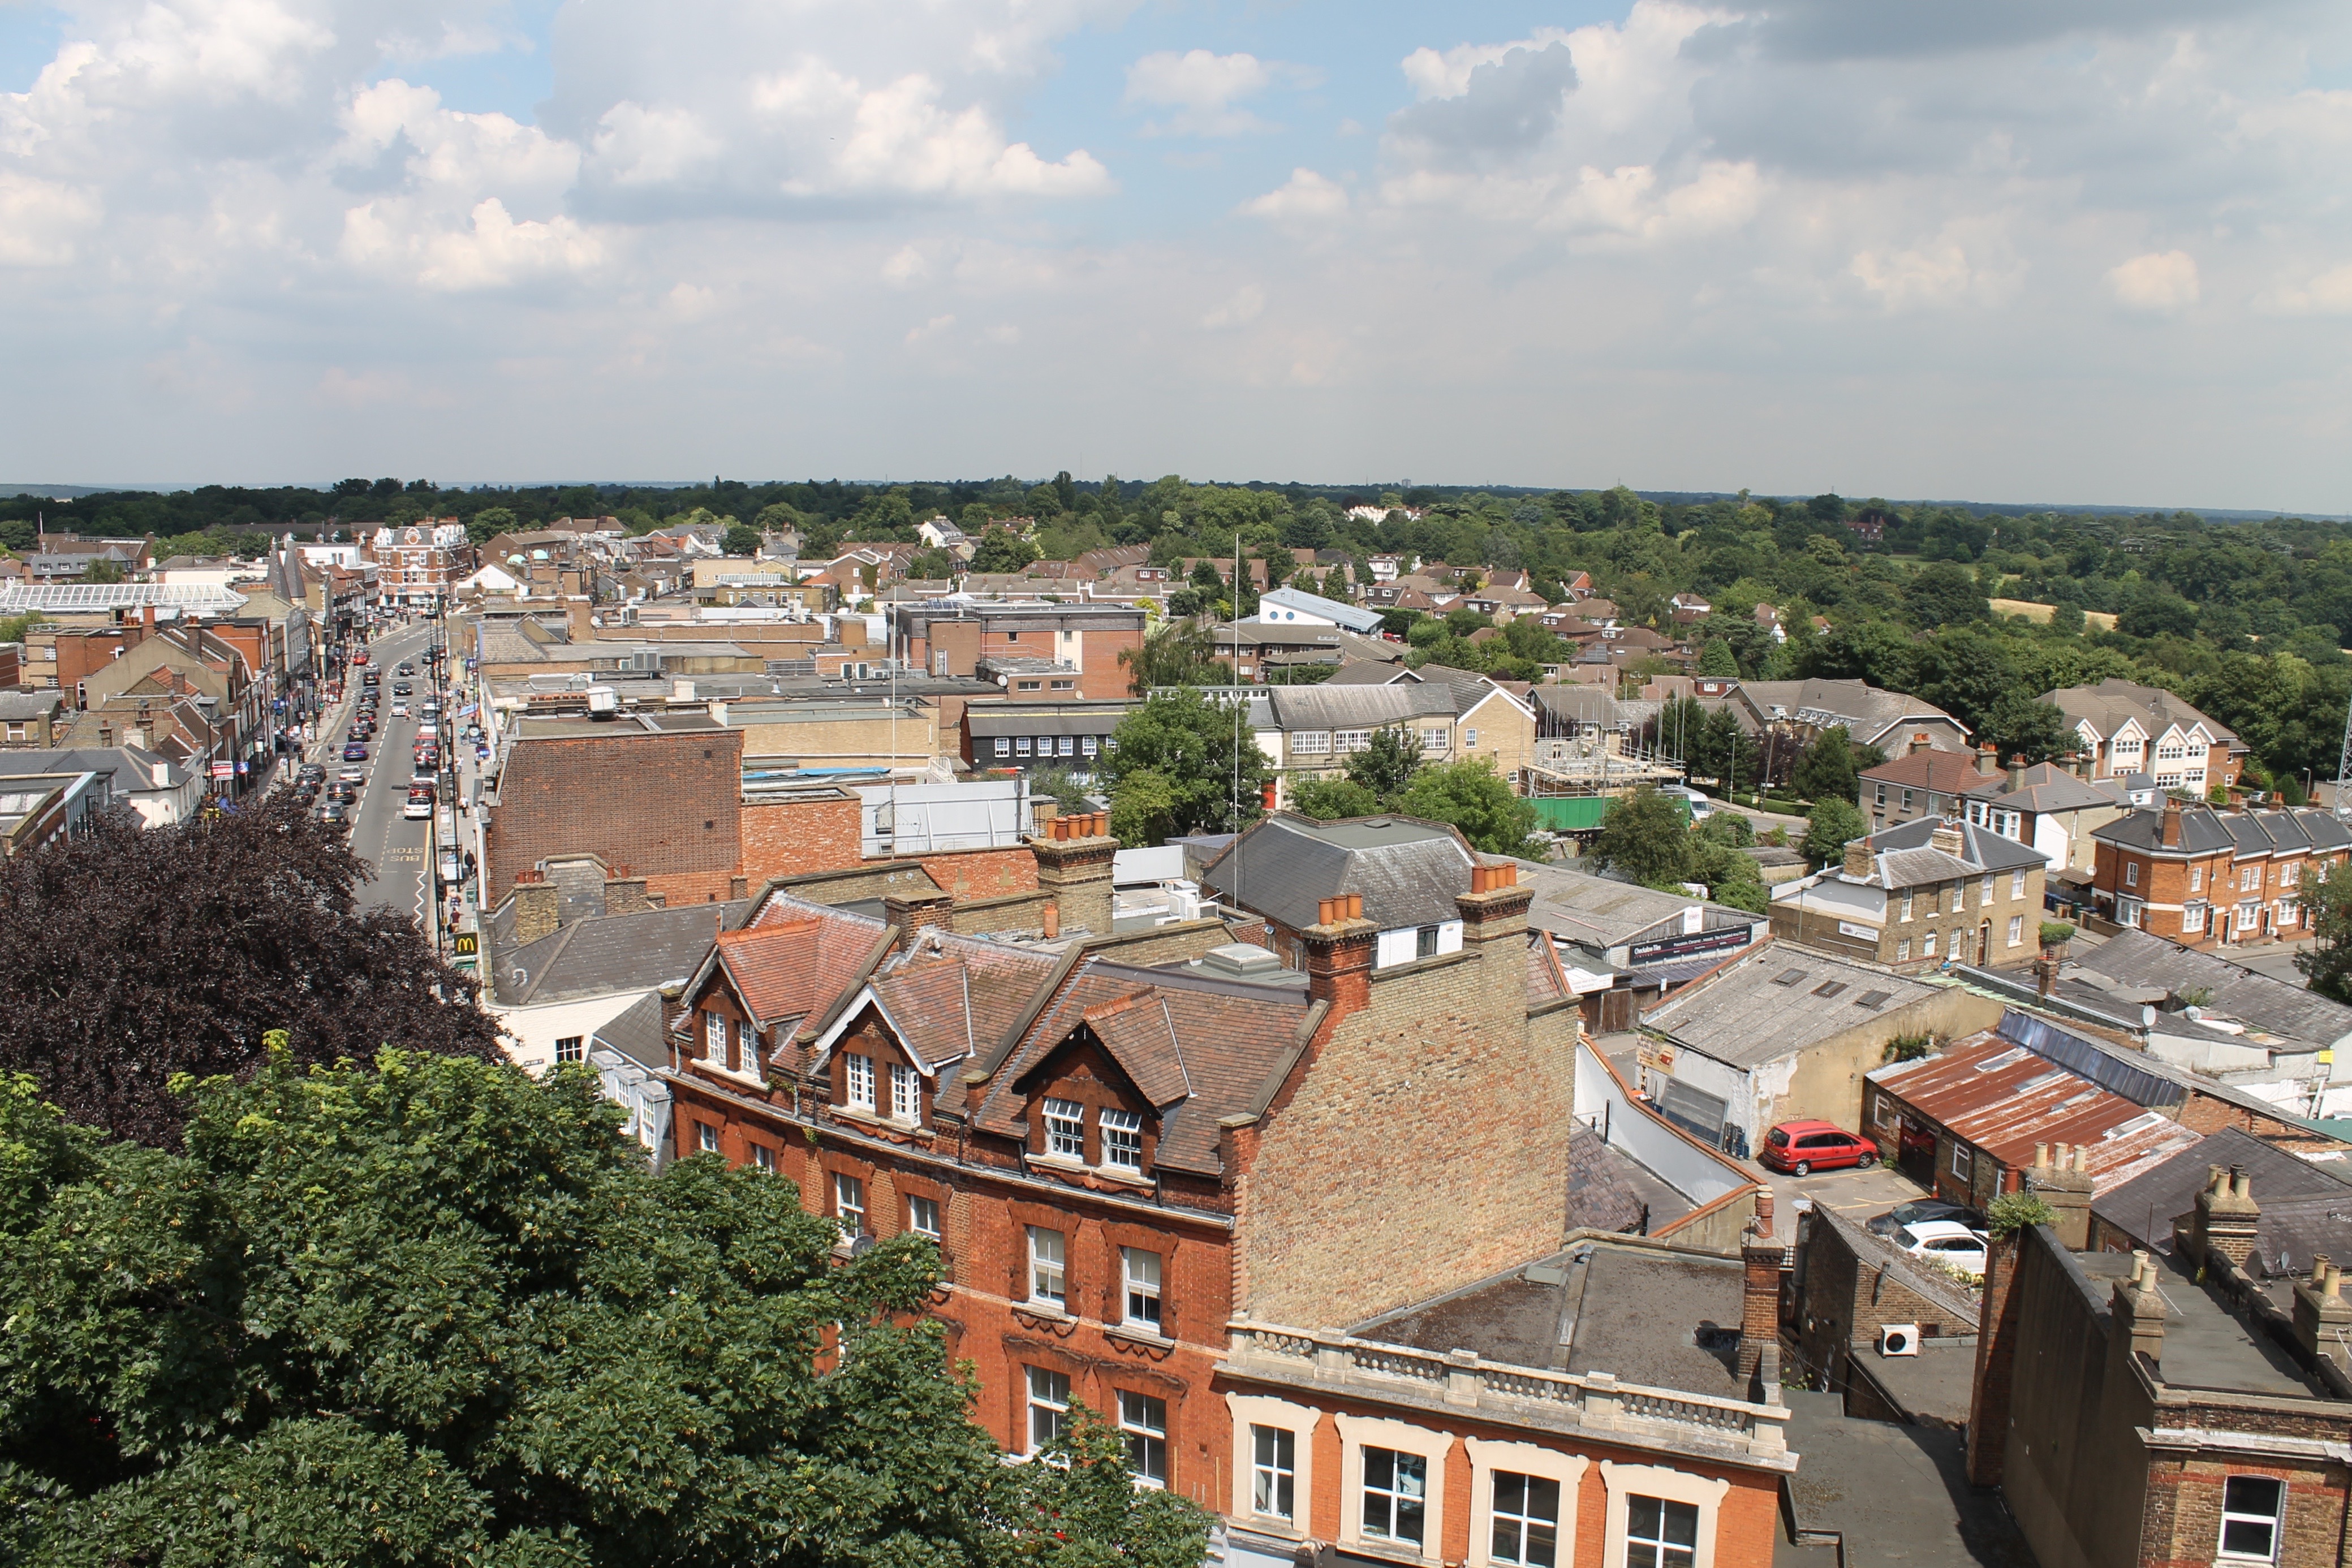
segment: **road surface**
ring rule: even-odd
[[[354,852],[373,868],[374,876],[357,891],[361,910],[387,906],[398,909],[429,931],[427,843],[429,822],[404,818],[416,718],[393,717],[394,683],[405,678],[414,686],[411,707],[420,707],[432,687],[422,660],[430,628],[421,624],[379,637],[370,647],[371,668],[383,670],[377,733],[370,744],[369,776],[356,806],[351,841]],[[332,742],[320,757],[331,778],[342,768],[341,747],[362,682],[363,668],[349,672],[346,700],[333,714]],[[394,672],[404,658],[416,662],[417,673],[403,679]]]

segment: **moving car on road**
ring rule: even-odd
[[[320,809],[319,819],[322,826],[346,830],[351,827],[351,816],[347,808],[340,805],[331,803]]]
[[[1832,1123],[1816,1120],[1801,1120],[1780,1123],[1769,1131],[1759,1160],[1769,1169],[1801,1176],[1819,1171],[1877,1163],[1879,1156],[1876,1145],[1869,1139],[1843,1131]]]
[[[361,742],[354,741],[346,744],[342,750],[341,756],[346,762],[364,762],[369,759],[370,753],[367,745]]]

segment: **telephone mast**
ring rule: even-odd
[[[2339,821],[2352,823],[2352,707],[2348,707],[2346,731],[2336,783],[2335,799],[2333,805],[2334,813]]]

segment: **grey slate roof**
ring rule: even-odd
[[[62,705],[62,695],[55,690],[0,690],[0,721],[20,722],[54,716]]]
[[[2036,814],[2124,805],[2121,788],[2111,781],[2088,782],[2059,766],[2045,763],[2023,769],[2013,789],[2005,772],[1988,777],[1961,792],[1968,797]]]
[[[493,999],[501,1005],[528,1005],[574,997],[677,987],[689,979],[710,952],[719,929],[736,930],[753,906],[749,900],[579,919],[529,945],[511,946],[513,901],[510,897],[492,920]]]
[[[671,1064],[662,1000],[649,992],[593,1032],[593,1044],[610,1048],[646,1068],[663,1068]]]
[[[1643,1017],[1642,1024],[1701,1054],[1737,1068],[1750,1068],[1799,1052],[1820,1041],[1883,1017],[1933,994],[1931,987],[1893,975],[1833,960],[1809,950],[1775,942],[1758,948],[1715,976],[1675,994]]]
[[[1223,898],[1296,930],[1317,924],[1318,900],[1350,893],[1362,894],[1365,918],[1384,929],[1440,923],[1460,918],[1454,896],[1468,889],[1474,857],[1456,831],[1445,826],[1397,816],[1325,823],[1280,812],[1246,829],[1203,873],[1203,881]]]
[[[2180,806],[2180,846],[2170,853],[2209,853],[2225,848],[2242,858],[2319,848],[2342,848],[2352,840],[2341,822],[2312,805],[2294,811],[2233,811],[2226,816],[2207,806]],[[2164,810],[2137,811],[2091,833],[2092,837],[2123,847],[2164,854]]]
[[[0,766],[18,774],[93,773],[110,779],[115,794],[177,787],[187,779],[183,764],[152,750],[126,746],[8,751],[0,754]],[[153,782],[156,764],[168,765],[167,783],[160,787]]]
[[[1667,921],[1677,921],[1694,904],[1702,907],[1702,930],[1767,924],[1769,917],[1713,903],[1685,894],[1662,891],[1551,864],[1518,860],[1520,884],[1531,887],[1534,894],[1528,919],[1531,927],[1599,951],[1622,945]]]
[[[1334,686],[1328,682],[1312,686],[1271,687],[1257,694],[1269,707],[1275,727],[1283,731],[1368,729],[1424,716],[1454,717],[1458,710],[1450,686],[1409,682],[1372,686],[1348,684]]]
[[[2217,955],[2184,947],[2146,931],[2126,929],[2098,945],[2073,954],[2074,966],[2129,986],[2142,986],[2171,993],[2205,989],[2212,995],[2208,1010],[2280,1036],[2326,1047],[2352,1035],[2352,1009],[2302,987],[2244,968]]]
[[[2315,1251],[2337,1258],[2352,1251],[2352,1184],[2332,1166],[2315,1164],[2231,1127],[2216,1132],[2092,1201],[2093,1214],[2164,1254],[2173,1251],[2171,1220],[2194,1210],[2197,1193],[2207,1184],[2209,1166],[2245,1166],[2259,1215],[2255,1247],[2263,1275],[2308,1271]]]
[[[1777,706],[1792,718],[1819,716],[1826,726],[1845,723],[1853,741],[1874,744],[1886,731],[1906,721],[1943,721],[1966,732],[1966,727],[1947,711],[1909,694],[1880,689],[1861,680],[1814,678],[1801,680],[1741,682],[1738,691],[1759,710],[1769,715]]]
[[[1968,875],[2047,867],[2048,859],[2042,852],[1975,824],[1953,824],[1961,836],[1963,850],[1958,861],[1929,845],[1941,821],[1923,817],[1883,830],[1869,839],[1874,851],[1884,854],[1890,868],[1899,858],[1908,864],[1913,857],[1927,856],[1958,868],[1930,871],[1927,860],[1916,862],[1920,873],[1889,884],[1898,887]]]
[[[2056,706],[2072,721],[2088,721],[2102,739],[2111,738],[2135,718],[2152,742],[2176,724],[2184,730],[2201,723],[2217,741],[2235,745],[2236,734],[2173,693],[2111,676],[2095,686],[2062,689],[2042,694],[2040,700]]]

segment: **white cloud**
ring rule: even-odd
[[[1345,212],[1349,205],[1348,193],[1340,185],[1313,169],[1302,166],[1295,169],[1284,185],[1245,202],[1235,210],[1244,215],[1282,221],[1330,219]]]
[[[1496,45],[1460,44],[1442,52],[1423,46],[1402,61],[1403,72],[1420,100],[1455,98],[1467,93],[1474,71],[1479,67],[1500,65],[1512,51],[1538,51],[1570,38],[1568,31],[1552,26],[1536,29],[1528,38]]]
[[[2346,264],[2312,277],[2301,284],[2275,291],[2269,302],[2275,308],[2292,313],[2352,314],[2352,264]]]
[[[2185,251],[2142,254],[2114,268],[2104,276],[2106,287],[2118,303],[2130,310],[2155,314],[2176,314],[2197,303],[2201,293],[2197,261]]]
[[[1256,320],[1264,311],[1266,297],[1264,289],[1255,283],[1243,287],[1202,317],[1200,324],[1204,328],[1216,329],[1246,324]]]
[[[1182,53],[1161,51],[1140,58],[1129,68],[1125,103],[1176,110],[1169,119],[1147,123],[1145,134],[1226,137],[1279,129],[1238,105],[1238,100],[1254,97],[1282,81],[1303,83],[1309,78],[1293,67],[1262,60],[1246,51],[1220,56],[1207,49],[1196,48]]]
[[[0,264],[23,267],[61,266],[76,259],[78,242],[98,225],[100,203],[89,193],[65,184],[0,170]]]
[[[496,196],[478,202],[461,225],[418,223],[412,213],[370,202],[346,212],[342,254],[360,265],[409,279],[425,289],[446,291],[472,290],[573,274],[592,268],[603,256],[601,241],[567,216],[518,222]]]

